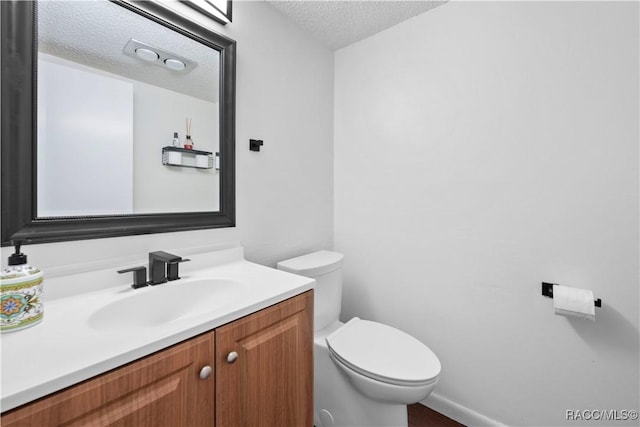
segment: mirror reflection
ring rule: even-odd
[[[216,168],[215,155],[219,150],[219,52],[109,1],[45,1],[38,3],[37,178],[37,217],[48,217],[218,211],[220,206],[219,172]]]

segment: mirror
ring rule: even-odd
[[[219,52],[190,38],[108,1],[73,2],[65,1],[46,1],[38,3],[37,114],[37,217],[137,214],[141,213],[218,211],[219,207],[218,173],[213,164],[213,155],[218,152],[218,100]],[[187,141],[191,148],[207,155],[171,150],[161,162],[162,146],[173,146],[173,135],[177,135],[175,145],[182,149]],[[99,25],[103,20],[113,24]]]
[[[87,2],[49,1],[41,2],[3,1],[2,6],[2,243],[7,246],[13,240],[35,243],[234,226],[235,74],[235,42],[198,25],[154,2],[100,1]]]

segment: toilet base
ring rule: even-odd
[[[406,427],[408,422],[406,405],[399,403],[387,403],[374,400],[367,397],[354,388],[346,376],[335,364],[329,354],[325,339],[329,332],[317,331],[314,341],[314,426],[322,427]],[[342,324],[338,324],[326,329],[334,329]]]

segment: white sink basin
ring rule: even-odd
[[[123,331],[134,329],[158,327],[169,322],[213,312],[227,304],[234,302],[246,295],[247,287],[240,281],[224,279],[211,279],[185,280],[181,279],[177,281],[130,291],[129,295],[103,306],[91,315],[88,320],[89,326],[95,330],[106,331]]]

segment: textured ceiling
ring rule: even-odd
[[[38,3],[38,47],[40,51],[91,67],[209,101],[218,101],[218,82],[219,56],[218,52],[199,43],[108,1],[43,1]],[[132,38],[163,50],[171,52],[196,63],[195,68],[186,74],[175,72],[123,54],[123,50],[128,41]]]
[[[418,15],[447,2],[445,1],[398,1],[394,0],[380,1],[352,1],[330,0],[321,1],[305,0],[287,1],[265,0],[273,7],[282,13],[331,49],[336,50],[380,32],[414,16]]]
[[[82,64],[133,79],[211,101],[218,99],[217,80],[219,55],[205,46],[129,11],[113,3],[105,1],[41,1],[38,10],[39,29],[38,40],[40,51]],[[440,5],[446,1],[343,1],[339,0],[321,1],[306,0],[286,1],[266,0],[271,5],[327,46],[335,50],[365,38]],[[187,74],[176,73],[123,54],[124,45],[132,38],[166,51],[173,52],[196,63],[196,67]]]

